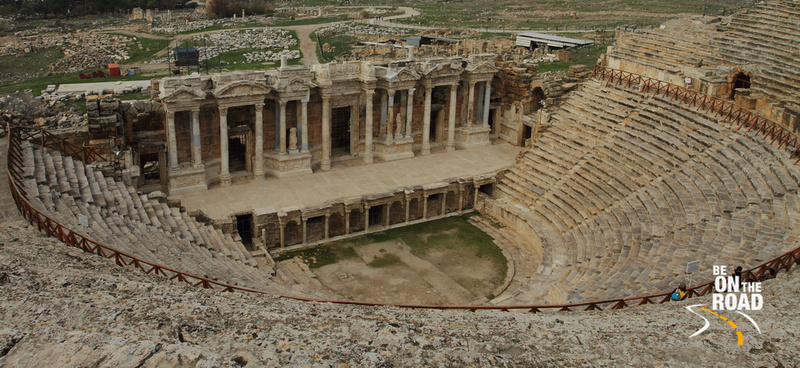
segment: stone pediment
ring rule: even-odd
[[[473,74],[495,74],[499,69],[494,66],[494,62],[482,62],[477,64],[468,64],[465,69],[468,73]]]
[[[457,76],[461,74],[464,69],[461,65],[461,59],[455,59],[451,60],[443,59],[433,59],[419,65],[423,75],[428,78],[435,78],[453,76]]]
[[[311,81],[306,78],[299,77],[295,77],[289,80],[280,80],[275,87],[275,89],[281,92],[297,92],[308,91],[309,89],[316,88],[317,84]]]
[[[382,77],[391,83],[395,83],[407,81],[417,81],[421,76],[417,71],[409,67],[405,67],[398,70],[391,69]]]
[[[169,103],[188,102],[201,100],[205,99],[206,95],[204,91],[198,88],[189,87],[185,86],[181,86],[173,90],[160,99],[164,102]]]
[[[265,84],[247,80],[239,80],[241,81],[236,81],[217,87],[213,94],[217,98],[230,98],[254,96],[263,96],[268,94],[272,91]]]

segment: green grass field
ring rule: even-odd
[[[26,54],[27,55],[20,57],[13,55],[8,55],[0,56],[0,71],[7,73],[30,73],[45,72],[49,69],[48,66],[63,57],[60,47],[51,47]]]
[[[358,38],[357,36],[347,35],[333,35],[335,36],[320,38],[321,44],[327,43],[332,46],[332,51],[325,52],[324,56],[319,56],[320,52],[318,44],[317,49],[318,58],[321,63],[335,61],[337,57],[344,55],[349,54],[352,49],[352,45]],[[317,39],[315,34],[311,34],[310,36],[312,40],[316,41]]]
[[[166,48],[169,44],[170,40],[166,39],[157,39],[153,38],[137,37],[137,41],[142,44],[142,49],[138,48],[136,41],[131,40],[131,43],[128,49],[129,55],[130,59],[123,62],[127,63],[134,63],[153,59],[154,55],[158,52]]]
[[[591,69],[596,63],[601,54],[605,52],[610,43],[596,43],[591,45],[579,47],[570,50],[569,60],[545,63],[538,63],[539,67],[538,71],[541,73],[551,71],[567,71],[571,65],[585,65]]]
[[[633,24],[641,26],[655,26],[672,17],[703,13],[704,1],[688,0],[661,1],[657,0],[602,0],[590,2],[575,0],[540,0],[533,2],[514,0],[487,2],[475,0],[454,0],[432,3],[426,0],[405,1],[407,5],[421,10],[422,16],[397,20],[404,23],[439,27],[508,28],[551,30],[576,29],[609,29],[620,25]],[[752,4],[750,0],[714,0],[706,2],[705,14],[718,15],[729,14],[739,8]]]

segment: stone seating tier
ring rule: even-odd
[[[500,296],[493,303],[559,303],[632,296],[669,290],[686,278],[682,271],[689,261],[698,260],[707,268],[716,263],[753,265],[790,249],[799,237],[797,195],[800,172],[789,160],[787,154],[753,133],[731,130],[705,115],[669,100],[605,88],[599,82],[589,81],[571,95],[551,115],[552,124],[530,150],[523,153],[496,185],[496,204],[508,211],[525,215],[542,241],[542,262],[528,284]],[[594,123],[604,134],[589,134]]]
[[[212,226],[199,223],[185,212],[142,194],[114,179],[105,177],[102,173],[62,155],[58,152],[33,149],[31,145],[26,143],[26,154],[32,171],[30,180],[26,181],[26,189],[35,207],[56,218],[62,223],[98,241],[141,258],[219,281],[274,292],[309,297],[331,297],[312,287],[294,283],[288,284],[270,277],[271,270],[261,268],[258,263],[241,244]]]

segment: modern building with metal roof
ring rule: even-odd
[[[515,45],[530,48],[535,48],[541,46],[548,46],[551,48],[565,48],[593,44],[595,41],[577,39],[552,35],[533,32],[521,32],[517,36]]]

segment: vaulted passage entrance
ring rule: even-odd
[[[739,73],[733,77],[732,86],[730,96],[731,99],[734,99],[737,89],[749,89],[751,86],[751,82],[750,77],[743,73]]]

